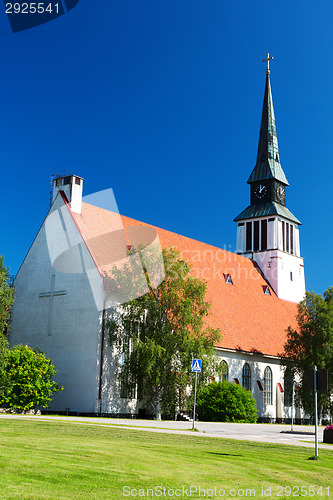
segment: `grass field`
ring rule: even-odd
[[[136,431],[91,425],[12,419],[1,419],[0,424],[0,499],[107,499],[140,498],[222,498],[224,493],[224,498],[333,498],[333,450],[320,450],[319,461],[308,460],[313,450],[300,447],[218,439],[193,435],[176,435],[143,431]]]

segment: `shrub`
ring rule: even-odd
[[[47,407],[52,399],[53,393],[62,389],[59,386],[52,378],[57,372],[51,361],[38,349],[34,350],[27,346],[18,345],[7,351],[6,358],[6,370],[9,380],[3,400],[7,406],[15,410],[26,411],[37,406]]]
[[[8,344],[6,339],[4,335],[0,332],[0,402],[2,398],[7,387],[9,382],[8,380],[8,376],[6,370],[6,357],[8,350]]]
[[[244,422],[255,423],[257,420],[257,409],[255,400],[250,391],[238,384],[225,381],[223,382],[213,382],[202,388],[199,393],[197,399],[197,409],[200,420],[216,422]]]

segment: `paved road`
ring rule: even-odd
[[[303,446],[314,448],[315,437],[313,426],[295,426],[292,433],[290,425],[272,424],[248,424],[196,422],[195,427],[199,430],[194,435],[203,437],[208,436],[212,437],[225,438],[283,444]],[[124,428],[143,429],[152,432],[162,432],[178,434],[189,435],[188,430],[192,428],[192,423],[188,422],[162,421],[104,418],[77,417],[65,416],[38,416],[1,414],[0,419],[11,419],[15,418],[26,419],[54,421],[66,421],[78,424],[90,425],[99,424],[105,425],[120,426]],[[333,445],[323,444],[323,427],[319,427],[318,436],[319,448],[325,448],[330,449],[333,453]]]

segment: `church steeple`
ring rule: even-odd
[[[234,220],[247,219],[256,216],[279,214],[300,225],[300,221],[286,208],[286,188],[289,184],[281,165],[276,128],[270,78],[269,61],[272,59],[267,52],[267,58],[263,60],[267,62],[266,80],[260,130],[256,163],[247,182],[251,187],[251,195],[250,206],[238,216]]]
[[[249,183],[271,179],[276,179],[285,185],[289,185],[280,163],[280,159],[275,121],[275,117],[273,103],[270,80],[270,72],[267,68],[266,75],[266,80],[260,131],[256,164],[248,180]],[[267,54],[267,58],[269,61],[269,54]]]
[[[286,188],[289,184],[281,166],[277,136],[270,80],[269,62],[272,58],[267,54],[265,61],[267,65],[265,90],[256,164],[248,180],[251,188],[251,196],[250,205],[234,219],[237,223],[237,252],[255,261],[263,273],[278,297],[296,302],[302,300],[305,290],[303,259],[300,256],[299,231],[300,221],[286,208]]]

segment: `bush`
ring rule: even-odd
[[[4,335],[0,332],[0,402],[8,385],[8,377],[6,369],[6,358],[8,350],[8,344],[6,339]]]
[[[22,411],[27,411],[37,406],[46,407],[51,402],[53,394],[61,389],[57,383],[51,379],[57,372],[51,361],[38,349],[34,350],[27,346],[18,345],[7,351],[6,358],[6,370],[9,382],[6,388],[3,400],[6,405],[12,409]]]
[[[255,400],[250,391],[238,384],[225,381],[223,382],[214,382],[209,384],[201,389],[197,398],[197,409],[200,420],[216,422],[242,422],[255,423],[257,420],[257,409]]]

